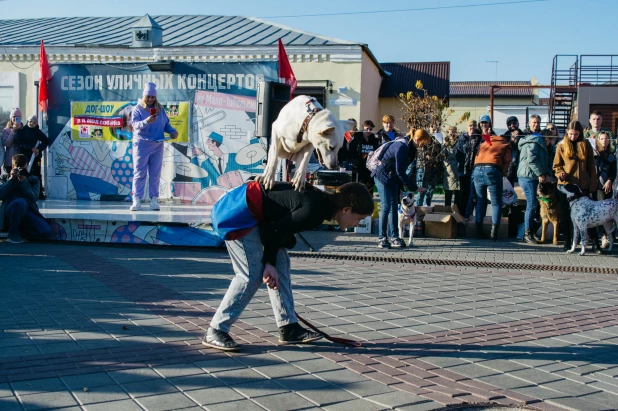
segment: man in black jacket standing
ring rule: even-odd
[[[9,232],[7,242],[18,244],[23,242],[22,233],[28,238],[47,238],[51,236],[52,232],[51,228],[45,219],[40,213],[36,202],[39,194],[40,186],[39,179],[35,176],[29,176],[26,169],[28,161],[24,155],[18,154],[13,157],[12,162],[13,167],[9,176],[4,175],[0,181],[0,220],[0,229],[8,225]]]
[[[513,186],[517,180],[517,170],[519,158],[518,143],[520,137],[524,135],[524,133],[519,127],[519,123],[518,118],[514,116],[509,116],[506,121],[508,129],[504,136],[508,138],[511,146],[512,152],[512,159],[509,165],[507,174],[507,178]]]

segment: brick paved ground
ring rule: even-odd
[[[185,409],[232,410],[273,410],[312,409],[341,410],[429,410],[463,402],[523,405],[542,410],[605,410],[618,408],[618,283],[615,276],[595,273],[573,273],[549,270],[496,269],[435,264],[419,265],[335,260],[293,257],[297,311],[327,332],[363,341],[363,348],[345,348],[325,341],[310,347],[276,347],[276,328],[265,289],[260,290],[232,333],[246,348],[238,354],[226,354],[202,347],[200,337],[231,279],[232,271],[226,253],[165,248],[129,248],[48,243],[0,244],[0,381],[0,409],[174,410]],[[521,262],[555,266],[616,267],[615,256],[566,256],[557,247],[455,240],[418,239],[413,249],[384,251],[375,248],[375,237],[314,231],[305,235],[318,251],[328,253],[476,261]]]

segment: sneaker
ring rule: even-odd
[[[6,242],[16,244],[20,244],[25,242],[20,236],[16,236],[12,237],[9,236],[6,241]]]
[[[158,199],[157,197],[153,197],[151,198],[150,207],[151,209],[156,211],[160,210],[160,207],[158,203]]]
[[[323,338],[323,334],[321,333],[311,331],[304,328],[297,323],[292,323],[284,326],[279,327],[280,338],[279,339],[279,344],[299,344],[312,342]]]
[[[389,249],[391,248],[391,244],[387,239],[383,239],[379,241],[378,246],[380,248],[385,249]]]
[[[215,329],[211,327],[209,327],[203,339],[202,344],[206,346],[224,351],[238,351],[240,347],[230,336],[229,334]]]
[[[141,208],[141,201],[139,198],[135,197],[133,197],[133,202],[130,208],[130,211],[139,211]]]
[[[601,244],[601,248],[605,249],[609,247],[610,243],[609,239],[605,236],[603,236]]]
[[[396,238],[392,240],[391,245],[394,248],[405,248],[406,246],[406,245],[405,241],[400,238]]]

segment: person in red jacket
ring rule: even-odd
[[[477,153],[474,164],[473,176],[472,176],[477,197],[475,216],[477,239],[485,238],[482,228],[487,206],[487,191],[490,193],[492,209],[492,220],[491,239],[496,242],[502,211],[503,177],[507,175],[509,165],[511,161],[512,149],[510,143],[506,138],[493,134],[490,117],[484,114],[479,121],[482,140]]]

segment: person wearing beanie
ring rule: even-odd
[[[496,241],[497,239],[502,211],[503,178],[506,174],[512,157],[510,143],[505,137],[496,135],[493,131],[490,116],[481,116],[479,123],[482,139],[476,155],[472,179],[477,198],[475,213],[476,231],[476,239],[486,238],[483,232],[483,221],[486,214],[488,190],[491,198],[492,217],[491,240]]]
[[[134,171],[132,193],[133,202],[130,208],[131,211],[138,211],[141,207],[141,199],[143,198],[146,179],[148,176],[149,188],[149,193],[151,200],[150,206],[152,210],[159,210],[158,197],[159,184],[164,152],[164,133],[168,133],[172,139],[178,138],[178,132],[172,127],[165,111],[157,100],[157,92],[155,83],[145,83],[142,97],[132,112],[131,124],[133,128],[133,167]]]
[[[0,162],[0,167],[4,166],[4,171],[7,175],[10,173],[12,166],[12,157],[19,153],[17,148],[14,144],[14,139],[16,131],[17,131],[23,127],[23,123],[21,119],[22,115],[20,108],[13,108],[10,113],[10,118],[2,132],[1,141],[2,148],[5,153],[3,157],[3,162]]]
[[[42,154],[48,146],[49,142],[48,138],[39,127],[37,116],[34,115],[29,117],[25,126],[15,132],[14,144],[17,148],[18,153],[23,155],[30,161],[33,155],[34,157],[34,161],[30,173],[33,176],[37,176],[42,184],[42,175],[41,171],[42,167]],[[44,199],[44,188],[41,184],[40,194],[39,198]]]

